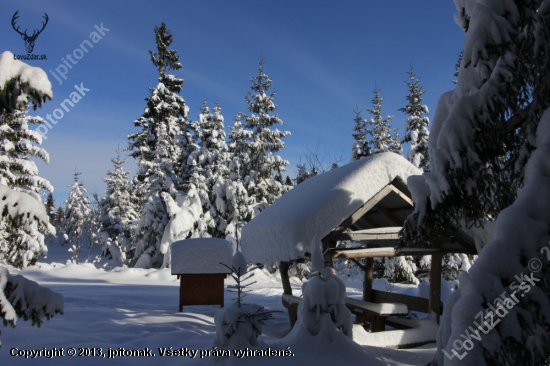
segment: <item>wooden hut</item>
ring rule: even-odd
[[[450,229],[447,236],[434,240],[431,248],[412,248],[394,249],[399,238],[398,234],[407,216],[414,212],[414,204],[406,183],[408,178],[423,173],[401,156],[388,152],[359,160],[307,180],[295,187],[267,208],[245,226],[242,232],[242,251],[251,262],[280,262],[281,278],[284,290],[283,302],[288,309],[291,323],[295,321],[297,302],[293,297],[288,275],[289,262],[306,258],[310,243],[314,236],[321,238],[326,252],[326,265],[332,266],[332,258],[349,258],[363,268],[365,276],[363,298],[363,304],[350,300],[348,305],[363,312],[374,331],[384,330],[384,318],[392,314],[384,314],[371,304],[396,304],[380,308],[401,309],[397,304],[404,304],[411,310],[427,312],[431,310],[439,316],[442,309],[440,300],[441,282],[441,256],[448,252],[476,254],[473,239],[460,229]],[[430,299],[372,290],[372,266],[374,257],[389,257],[404,255],[433,255],[430,283]],[[339,240],[353,240],[365,244],[363,249],[336,249]],[[359,264],[358,258],[366,258],[366,265]]]
[[[184,305],[217,305],[224,306],[224,279],[230,272],[228,268],[219,263],[223,263],[230,266],[233,253],[232,244],[226,240],[214,238],[197,238],[177,241],[170,245],[171,265],[171,273],[178,276],[180,280],[180,287],[179,310],[181,312]]]

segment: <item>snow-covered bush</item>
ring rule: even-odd
[[[324,268],[324,259],[322,253],[322,244],[316,235],[312,241],[310,250],[312,254],[311,262],[314,272],[310,275],[310,279],[302,285],[302,290],[303,298],[298,308],[298,320],[294,327],[300,331],[304,331],[314,336],[320,334],[330,334],[330,330],[338,329],[347,337],[352,338],[352,318],[350,310],[345,306],[344,301],[346,292],[346,288],[342,280],[333,273],[331,268]]]
[[[241,299],[246,296],[243,292],[248,292],[244,289],[255,282],[247,283],[243,283],[255,275],[251,271],[258,268],[256,266],[248,268],[246,259],[242,253],[238,251],[234,254],[231,262],[231,266],[221,263],[231,270],[231,275],[237,284],[227,287],[236,290],[237,296],[235,303],[228,307],[220,309],[215,315],[216,335],[212,347],[231,349],[242,349],[256,347],[261,345],[258,338],[262,333],[262,328],[266,321],[272,318],[273,311],[269,311],[256,304],[244,304]],[[240,277],[247,275],[244,279]]]
[[[415,275],[417,268],[416,264],[412,256],[397,256],[395,257],[390,257],[382,258],[385,260],[384,267],[384,273],[383,277],[387,279],[389,282],[396,283],[406,283],[419,284],[419,279]]]
[[[44,320],[48,320],[58,313],[63,313],[64,307],[64,300],[63,296],[39,285],[35,282],[27,279],[20,275],[11,276],[5,267],[0,267],[0,318],[2,318],[4,325],[16,326],[17,318],[22,318],[26,321],[31,320],[33,325],[40,327]]]

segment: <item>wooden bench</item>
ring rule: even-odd
[[[377,332],[385,330],[386,319],[391,316],[404,315],[408,315],[408,309],[405,304],[397,303],[377,303],[367,302],[357,299],[346,297],[344,300],[345,305],[358,316],[355,317],[365,326],[365,321],[371,324],[371,332]],[[288,309],[289,316],[292,327],[297,319],[297,314],[298,306],[303,299],[294,295],[283,294],[282,301],[283,305]]]
[[[376,303],[368,302],[353,298],[347,297],[344,300],[345,305],[353,312],[355,313],[359,323],[363,323],[365,327],[366,322],[370,323],[370,328],[371,332],[379,332],[385,330],[386,320],[388,317],[393,316],[408,315],[408,310],[407,305],[400,303]]]

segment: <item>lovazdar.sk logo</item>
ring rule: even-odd
[[[44,13],[44,17],[42,17],[46,20],[42,22],[42,29],[34,29],[33,33],[30,35],[27,33],[28,29],[25,29],[23,33],[20,30],[20,26],[16,26],[17,19],[19,18],[18,11],[16,11],[12,18],[11,23],[14,30],[21,36],[24,41],[27,55],[14,55],[14,59],[25,60],[46,60],[47,58],[45,54],[39,55],[32,54],[35,46],[35,42],[37,38],[42,32],[45,28],[48,23],[49,19],[47,13]]]

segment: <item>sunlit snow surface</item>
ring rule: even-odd
[[[425,365],[432,359],[435,348],[434,344],[411,350],[394,350],[357,345],[351,341],[343,343],[341,338],[334,344],[329,344],[324,338],[319,345],[315,339],[284,339],[290,328],[286,311],[274,314],[274,319],[267,322],[262,339],[273,349],[284,349],[288,340],[294,357],[245,357],[241,359],[214,357],[197,358],[181,357],[160,357],[158,348],[169,348],[208,349],[214,338],[215,329],[213,318],[219,306],[200,306],[184,307],[184,312],[178,313],[179,282],[169,269],[98,269],[92,264],[64,264],[70,257],[66,247],[51,246],[48,259],[43,259],[35,266],[27,268],[19,273],[40,284],[62,294],[65,299],[65,313],[45,322],[41,328],[31,327],[30,322],[18,321],[16,328],[2,327],[0,355],[0,365],[154,365],[199,365],[203,364],[238,365],[275,365],[368,364],[369,359],[374,364],[403,365]],[[156,355],[154,359],[145,357],[122,357],[113,359],[92,357],[65,357],[28,359],[10,356],[10,349],[50,349],[63,347],[66,353],[68,348],[101,348],[104,354],[109,348],[142,349],[149,347]],[[279,278],[257,269],[251,294],[244,301],[257,303],[271,310],[284,310],[281,301],[282,288]],[[348,296],[360,293],[362,284],[359,278],[347,279]],[[294,278],[291,280],[294,294],[300,296],[301,282]],[[226,291],[225,304],[229,305],[234,294]],[[373,287],[384,287],[385,280],[380,282]],[[17,274],[17,270],[9,267],[10,273]],[[231,284],[233,280],[227,279],[226,285]]]

